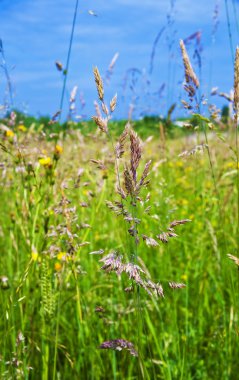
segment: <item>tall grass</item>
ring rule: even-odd
[[[214,130],[206,135],[199,131],[197,137],[193,135],[172,139],[168,137],[167,124],[159,129],[157,134],[143,143],[133,124],[127,124],[122,134],[117,131],[118,124],[109,122],[117,104],[117,96],[113,97],[108,107],[105,101],[103,82],[97,68],[94,72],[101,108],[94,120],[99,128],[84,136],[78,129],[69,129],[65,137],[61,132],[57,137],[48,132],[44,133],[33,126],[29,128],[17,123],[13,115],[1,125],[1,205],[0,209],[1,233],[0,247],[1,305],[1,342],[0,371],[2,379],[146,379],[235,379],[238,372],[238,273],[237,269],[238,229],[236,221],[238,216],[237,189],[238,160],[233,155],[231,130],[224,136],[229,146],[217,139]],[[198,83],[184,53],[187,91],[192,99]],[[213,120],[198,116],[201,121],[220,127]],[[164,136],[162,158],[159,145],[159,133]],[[217,191],[224,218],[219,220]],[[210,143],[211,166],[205,154]],[[235,265],[227,259],[228,252]],[[226,242],[227,251],[222,252]],[[237,108],[236,96],[233,102]]]

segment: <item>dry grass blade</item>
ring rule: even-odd
[[[239,258],[230,254],[227,254],[228,258],[232,260],[233,262],[234,260],[234,262],[238,267],[239,265]]]

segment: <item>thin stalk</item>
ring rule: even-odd
[[[77,14],[78,10],[79,0],[76,0],[74,13],[71,32],[70,38],[66,65],[64,78],[61,96],[60,102],[60,106],[59,108],[60,112],[59,119],[59,123],[61,120],[62,112],[63,108],[65,91],[69,67],[73,40],[75,28]]]
[[[234,55],[233,48],[232,35],[231,28],[230,17],[229,13],[228,0],[225,0],[225,6],[226,12],[227,24],[229,40],[230,44],[231,55],[232,61],[233,66],[234,64]]]
[[[121,183],[120,176],[119,165],[115,150],[114,144],[113,140],[112,135],[108,129],[108,133],[107,134],[110,140],[110,141],[114,155],[115,165],[117,179],[118,185],[121,189]],[[125,235],[128,246],[130,246],[129,238],[127,229],[126,224],[127,223],[124,223],[125,233]],[[124,208],[124,201],[122,197],[122,195],[120,195],[123,206]]]
[[[2,65],[1,65],[3,69],[7,80],[7,84],[9,93],[11,107],[13,107],[13,94],[11,78],[10,77],[6,62],[5,57],[3,46],[2,40],[0,40],[0,50],[2,57]]]
[[[48,339],[49,335],[48,324],[44,316],[43,317],[43,325],[42,338],[43,336],[42,345],[42,350],[43,354],[42,358],[43,364],[42,380],[49,380],[49,372],[48,374],[49,368],[49,341]]]
[[[59,335],[59,329],[60,305],[60,293],[58,296],[57,307],[56,324],[55,340],[54,349],[54,353],[53,370],[53,375],[52,379],[55,380],[56,378],[56,372],[57,354],[58,343]]]
[[[139,285],[137,285],[137,303],[136,307],[137,311],[137,331],[138,349],[139,353],[138,368],[138,377],[140,373],[140,349],[139,351],[140,343],[140,328],[139,324],[140,316],[140,292]],[[112,136],[110,132],[108,130],[108,135],[110,139],[112,147],[114,153],[115,161],[116,173],[118,185],[121,187],[120,175],[119,170],[118,159],[117,159],[114,147]],[[137,242],[137,237],[135,234],[134,239],[134,251],[131,255],[131,258],[133,262],[137,262],[138,253],[137,248],[138,243]],[[132,206],[136,204],[137,200],[132,198],[131,200],[132,208],[132,215],[135,220],[136,216],[136,212],[137,214],[136,206]],[[126,238],[128,238],[128,235],[127,230],[125,225],[125,228]],[[134,231],[136,231],[137,226],[135,222],[134,225]],[[123,205],[123,199],[121,195],[121,200]]]
[[[213,182],[215,194],[216,194],[217,204],[218,208],[219,222],[224,224],[224,214],[222,210],[221,203],[221,199],[220,194],[218,190],[217,183],[214,170],[211,154],[210,148],[209,147],[208,138],[206,130],[205,124],[202,120],[202,125],[206,143],[207,147],[206,149],[207,151],[210,168]],[[225,248],[227,247],[227,240],[225,237],[225,233],[223,228],[222,227],[223,235],[223,240]],[[220,258],[221,260],[221,254],[219,250]]]
[[[236,174],[237,192],[237,252],[239,252],[239,155],[238,136],[238,130],[237,113],[235,116],[235,137],[236,155]]]
[[[236,166],[237,177],[236,181],[237,185],[237,249],[239,252],[239,235],[238,237],[239,231],[239,167],[238,169],[239,161],[238,138],[238,120],[239,100],[239,48],[236,49],[236,54],[234,72],[234,102],[233,106],[234,110],[234,117],[235,137],[236,158],[236,162],[237,168]]]
[[[238,19],[237,8],[235,0],[232,0],[233,10],[234,17],[237,31],[237,32],[239,36],[239,26]]]

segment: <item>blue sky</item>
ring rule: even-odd
[[[134,117],[148,113],[164,114],[173,101],[177,101],[183,92],[182,88],[183,70],[179,49],[179,39],[184,39],[197,31],[201,32],[202,90],[207,96],[211,87],[218,86],[221,91],[229,92],[233,82],[233,71],[224,0],[202,0],[198,1],[186,0],[80,0],[67,84],[68,94],[74,86],[78,86],[77,102],[79,115],[91,116],[94,112],[93,101],[97,98],[92,71],[93,66],[97,65],[103,77],[114,54],[119,53],[110,82],[105,89],[108,99],[118,92],[119,104],[116,111],[116,117],[127,117],[129,103],[136,104]],[[14,106],[33,115],[53,115],[59,108],[62,80],[60,73],[56,70],[54,62],[59,59],[65,65],[75,4],[75,0],[0,0],[0,13],[1,17],[0,36],[3,42],[5,55],[14,89]],[[232,36],[233,50],[239,42],[237,18],[239,11],[238,1],[228,0]],[[156,47],[153,73],[149,75],[149,63],[153,43],[158,33],[164,26],[165,29]],[[141,74],[128,79],[127,86],[123,88],[126,70],[133,67],[139,69]],[[213,15],[216,4],[218,8],[218,26],[212,43]],[[0,71],[0,99],[4,98],[6,83],[4,72]],[[194,39],[188,47],[189,53],[192,58],[195,47]],[[81,93],[87,105],[81,110],[79,99]],[[94,10],[98,17],[89,14],[87,10]],[[165,84],[164,89],[159,97],[158,90]],[[171,25],[167,20],[171,13]],[[65,99],[65,110],[69,106]],[[214,99],[221,106],[222,101]],[[170,53],[169,49],[170,42],[172,46]],[[179,107],[177,112],[182,113]]]

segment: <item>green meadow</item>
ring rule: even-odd
[[[101,132],[93,122],[48,126],[46,121],[24,119],[19,116],[14,125],[9,126],[9,119],[3,120],[1,125],[0,182],[0,214],[1,338],[0,369],[1,379],[85,379],[165,379],[200,380],[237,379],[239,348],[238,340],[239,281],[237,264],[227,254],[238,256],[238,157],[235,146],[235,130],[233,126],[203,121],[189,130],[176,127],[164,120],[146,119],[140,122],[132,122],[122,143],[120,137],[126,122],[109,122],[107,133]],[[139,192],[132,188],[132,170],[137,172],[137,186],[144,173],[147,177]],[[115,148],[120,140],[124,154],[118,159]],[[150,161],[150,170],[145,174],[145,164]]]

